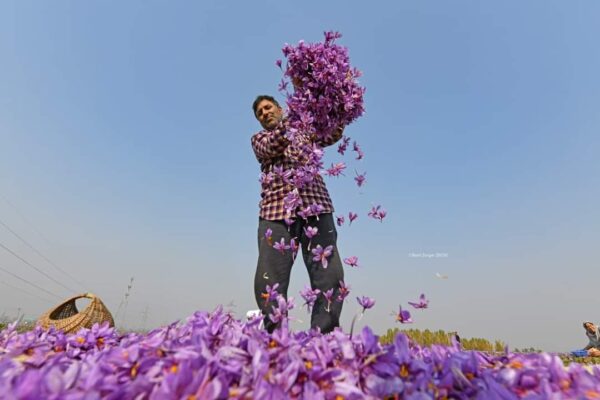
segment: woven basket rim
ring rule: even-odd
[[[86,313],[92,306],[94,301],[98,299],[94,294],[90,293],[84,293],[72,297],[64,301],[60,304],[52,309],[47,314],[47,319],[50,321],[59,321],[67,319],[72,317],[76,315]],[[76,299],[86,298],[90,300],[90,303],[86,305],[86,307],[82,310],[78,310],[75,304],[74,305],[75,309],[77,312],[71,316],[66,317],[62,318],[52,318],[52,315],[59,310],[64,306],[70,303],[75,303]]]

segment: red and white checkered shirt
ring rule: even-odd
[[[265,174],[269,174],[276,167],[282,167],[285,171],[293,168],[295,164],[291,157],[291,148],[281,129],[273,130],[263,130],[252,136],[251,141],[253,149],[257,159],[261,165],[261,171]],[[291,184],[285,184],[281,177],[274,173],[274,177],[270,183],[262,182],[260,208],[259,216],[267,220],[282,220],[287,217],[284,205],[284,197],[295,187]],[[333,213],[334,208],[321,174],[317,174],[312,182],[304,186],[299,192],[302,203],[300,208],[309,206],[314,203],[319,204],[323,207],[322,213]],[[315,139],[314,142],[323,147],[329,146],[337,142],[344,133],[340,130],[326,139]]]

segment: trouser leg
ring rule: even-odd
[[[273,311],[272,307],[277,305],[276,301],[266,302],[261,295],[266,292],[266,285],[273,287],[277,282],[279,285],[278,292],[287,298],[287,294],[293,260],[293,256],[291,251],[287,250],[282,253],[274,248],[272,246],[265,237],[265,233],[269,227],[272,231],[272,237],[273,243],[278,242],[283,238],[288,245],[292,237],[286,225],[283,221],[271,221],[259,218],[258,237],[258,242],[259,254],[254,283],[254,289],[256,301],[264,316],[264,325],[268,332],[272,332],[278,325],[273,323],[267,315]]]
[[[318,221],[316,217],[310,217],[304,226],[316,226],[318,229],[318,234],[310,240],[310,250],[308,249],[309,241],[303,230],[302,235],[302,249],[304,261],[310,278],[312,290],[317,289],[321,291],[313,308],[311,318],[311,328],[320,328],[322,333],[327,333],[339,326],[339,322],[342,309],[342,303],[336,300],[339,293],[339,281],[343,281],[344,277],[343,267],[336,243],[337,241],[337,232],[332,214],[320,214]],[[330,245],[334,246],[332,254],[328,259],[328,267],[325,269],[320,261],[313,261],[312,249],[316,248],[317,244],[324,248]],[[333,301],[327,310],[328,303],[322,293],[334,287]]]

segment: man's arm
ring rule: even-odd
[[[280,130],[274,130],[272,131],[262,131],[252,136],[251,141],[254,152],[256,157],[259,162],[282,155],[289,143],[289,142]]]
[[[318,136],[314,135],[313,138],[314,142],[318,144],[322,147],[326,147],[334,144],[339,141],[342,137],[343,136],[344,128],[342,125],[335,130],[333,134],[327,137],[323,138],[319,138]]]

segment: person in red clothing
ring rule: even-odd
[[[297,162],[289,142],[285,137],[285,121],[283,109],[273,97],[265,95],[259,95],[252,106],[255,117],[264,129],[252,136],[251,143],[262,172],[258,235],[259,254],[254,283],[255,298],[264,316],[264,326],[270,333],[278,326],[268,316],[276,302],[267,300],[267,284],[271,287],[278,283],[277,291],[287,298],[291,269],[296,255],[291,250],[281,251],[273,248],[273,243],[283,241],[289,245],[292,239],[299,245],[309,276],[312,290],[321,290],[312,310],[311,321],[311,328],[319,328],[322,333],[328,333],[338,326],[343,303],[335,300],[328,308],[328,301],[322,294],[333,288],[333,299],[337,298],[344,273],[340,256],[337,247],[337,232],[333,216],[334,208],[323,179],[320,175],[316,175],[312,182],[299,189],[301,204],[300,209],[312,206],[319,212],[304,218],[298,215],[287,215],[284,205],[284,197],[291,191],[296,189],[293,184],[286,182],[281,176],[295,166]],[[326,139],[321,139],[314,137],[305,137],[306,141],[324,147],[334,144],[343,136],[343,128],[339,128],[335,133]],[[327,259],[327,268],[319,261],[314,261],[311,250],[320,245],[324,249],[328,246],[332,245],[332,253]],[[317,228],[317,234],[310,238],[313,228]],[[294,220],[290,225],[286,224],[286,218]],[[264,235],[268,232],[272,232],[269,238]]]

